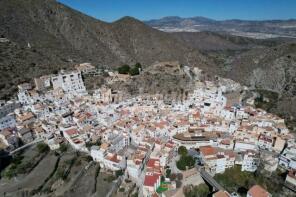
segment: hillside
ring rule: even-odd
[[[11,44],[1,43],[2,50],[1,51],[1,71],[6,77],[1,86],[0,97],[2,98],[7,94],[12,94],[11,88],[19,82],[43,74],[49,73],[65,66],[83,62],[90,62],[97,66],[106,65],[110,67],[119,66],[125,63],[133,63],[140,62],[144,65],[149,65],[157,61],[178,61],[184,64],[189,64],[195,66],[206,67],[209,62],[206,57],[171,35],[154,29],[135,19],[130,17],[125,17],[113,23],[106,23],[85,15],[53,0],[0,0],[0,36],[9,39]],[[31,65],[35,64],[34,69]],[[20,56],[17,54],[24,54]]]
[[[267,92],[275,92],[278,98],[269,98],[274,101],[268,105],[269,110],[285,117],[289,120],[294,121],[296,114],[296,72],[296,43],[284,43],[284,44],[271,47],[254,48],[244,52],[239,53],[213,52],[208,54],[211,58],[215,59],[215,63],[217,66],[210,71],[223,77],[230,78],[243,84],[258,92],[263,92],[260,90],[266,90],[264,96],[273,95]]]

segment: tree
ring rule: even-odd
[[[140,68],[141,70],[142,66],[140,63],[136,63],[134,66],[134,67],[139,69]]]
[[[59,149],[60,149],[61,152],[66,152],[68,148],[68,146],[67,145],[63,143],[64,144],[61,144]]]
[[[178,154],[184,156],[186,156],[188,153],[187,149],[185,148],[187,147],[181,146],[178,148]]]
[[[122,176],[124,174],[123,170],[118,170],[115,172],[116,176],[117,177]]]
[[[124,65],[118,68],[118,72],[121,74],[129,74],[130,68],[130,66],[128,65]]]
[[[183,154],[179,160],[178,162],[177,160],[177,168],[181,170],[186,170],[187,165],[189,169],[193,167],[194,167],[195,161],[193,157],[188,155],[183,156]]]
[[[166,176],[168,179],[171,175],[171,169],[167,169],[166,172]]]
[[[44,153],[50,150],[49,149],[49,148],[47,144],[43,143],[39,143],[38,145],[37,143],[37,148],[39,153]]]
[[[132,76],[141,74],[139,72],[139,68],[135,67],[134,67],[130,69],[129,72],[129,74]]]
[[[207,196],[210,192],[209,187],[205,184],[203,183],[197,186],[192,186],[192,185],[184,187],[184,190],[183,190],[185,197],[203,197]]]

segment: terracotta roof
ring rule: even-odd
[[[12,131],[9,129],[2,129],[4,130],[0,131],[0,135],[1,134],[5,137],[7,137],[11,135],[12,135]]]
[[[294,179],[296,179],[296,170],[290,170],[288,174],[288,176]]]
[[[260,186],[258,185],[254,185],[253,188],[252,186],[250,190],[249,188],[248,194],[252,196],[253,197],[268,197],[270,196],[268,192]]]
[[[78,134],[78,133],[77,129],[70,129],[65,131],[69,136]]]
[[[115,154],[107,156],[107,159],[113,162],[118,163],[121,161],[117,158],[117,154]]]
[[[159,166],[159,159],[149,159],[147,163],[147,167],[151,167],[152,168],[156,166]]]
[[[200,114],[201,113],[197,112],[193,114],[193,117],[197,119],[200,118]]]
[[[161,174],[157,173],[147,173],[145,176],[144,182],[144,186],[154,187],[154,186],[157,182],[157,181],[160,177]]]
[[[208,146],[203,146],[199,148],[201,153],[205,156],[214,155],[218,152],[217,151],[214,147]]]
[[[215,193],[214,193],[213,197],[230,197],[230,195],[226,192],[221,190],[219,191]]]

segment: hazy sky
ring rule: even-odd
[[[125,16],[131,16],[143,20],[155,19],[167,16],[179,16],[183,17],[202,16],[218,20],[229,19],[245,19],[254,20],[277,19],[285,19],[296,18],[296,0],[60,0],[58,1],[86,14],[105,21],[113,21]]]

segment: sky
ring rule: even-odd
[[[105,21],[110,22],[117,20],[124,16],[131,16],[141,20],[158,19],[167,16],[176,16],[185,17],[202,16],[218,20],[233,19],[256,20],[283,19],[287,19],[296,18],[296,0],[57,0],[60,2],[95,18]]]

